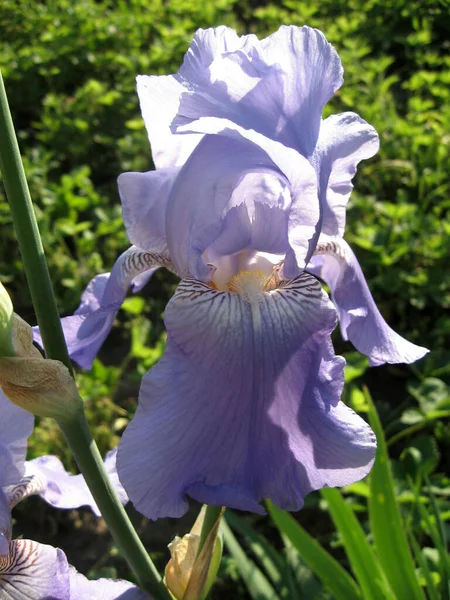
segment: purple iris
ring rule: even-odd
[[[318,30],[284,26],[261,42],[253,35],[241,37],[226,27],[198,31],[176,76],[138,76],[138,92],[157,170],[149,173],[124,173],[118,178],[124,221],[132,247],[120,257],[111,274],[96,277],[87,289],[77,315],[62,320],[72,357],[84,367],[90,366],[130,286],[141,287],[156,267],[166,266],[183,279],[166,309],[167,347],[161,360],[143,379],[137,412],[119,444],[118,467],[120,479],[137,509],[149,517],[179,516],[187,510],[186,495],[205,503],[263,512],[260,503],[266,497],[284,509],[299,510],[307,493],[325,486],[344,486],[365,476],[373,463],[376,444],[373,432],[362,419],[341,402],[344,360],[335,355],[329,336],[340,318],[342,332],[374,365],[386,362],[412,362],[427,353],[394,333],[382,318],[370,294],[356,258],[342,238],[345,226],[345,208],[358,162],[376,154],[379,140],[374,129],[353,112],[321,118],[323,107],[342,83],[342,66],[335,50]],[[333,305],[315,276],[330,285]]]
[[[12,524],[11,511],[17,503],[32,494],[40,494],[48,503],[61,508],[76,508],[83,505],[90,505],[94,512],[99,512],[82,476],[75,476],[65,472],[59,460],[54,456],[41,457],[25,463],[27,439],[33,430],[34,416],[11,403],[0,389],[0,505],[0,599],[11,600],[54,598],[60,600],[149,600],[148,595],[129,582],[103,579],[91,582],[68,564],[65,554],[59,549],[30,540],[12,539]],[[117,479],[115,471],[115,452],[106,458],[106,469]]]

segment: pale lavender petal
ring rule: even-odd
[[[307,27],[282,26],[276,33],[261,41],[251,35],[241,39],[242,46],[216,56],[210,64],[208,59],[192,61],[175,77],[185,90],[181,97],[177,116],[173,122],[173,129],[185,126],[202,117],[208,117],[227,120],[246,129],[252,129],[299,151],[305,156],[312,155],[318,138],[323,107],[343,82],[342,66],[335,50],[318,30]],[[197,57],[202,54],[209,57],[209,47],[202,37],[196,35],[194,39],[194,52]]]
[[[185,55],[179,74],[183,80],[194,82],[198,85],[202,78],[206,76],[209,81],[208,69],[213,61],[217,58],[226,53],[233,52],[242,48],[249,47],[260,42],[255,35],[238,36],[234,29],[224,26],[220,26],[215,28],[199,29],[196,32],[189,48]]]
[[[321,230],[323,234],[331,236],[342,236],[345,229],[345,221],[346,205],[353,188],[352,179],[356,172],[357,165],[361,160],[370,158],[375,155],[379,148],[379,139],[375,129],[354,113],[348,112],[328,117],[322,123],[316,148],[311,160],[319,177],[319,193],[323,209],[323,217]]]
[[[10,507],[6,496],[0,487],[0,565],[3,558],[9,554],[9,543],[11,539],[12,533],[12,520]]]
[[[178,517],[187,510],[187,495],[201,502],[261,512],[260,501],[267,497],[283,508],[296,511],[302,506],[304,496],[312,490],[329,485],[344,485],[363,477],[369,470],[375,455],[375,437],[364,421],[339,402],[343,384],[343,359],[334,355],[329,336],[336,323],[336,313],[318,281],[305,273],[274,291],[261,293],[249,290],[241,294],[218,292],[199,281],[183,280],[164,312],[168,338],[166,350],[161,360],[143,379],[136,415],[125,431],[118,451],[118,473],[135,507],[149,518]]]
[[[166,167],[182,166],[201,139],[203,135],[193,134],[180,136],[172,134],[171,125],[179,109],[180,98],[185,88],[175,76],[137,76],[137,87],[142,115],[144,120],[151,146],[154,164],[159,169]],[[255,36],[245,36],[241,38],[230,28],[221,26],[214,29],[198,30],[188,51],[185,56],[179,75],[182,79],[189,79],[190,74],[208,68],[212,61],[223,53],[234,50],[242,46],[245,41]]]
[[[119,479],[117,471],[117,464],[116,466],[118,448],[117,447],[107,453],[104,463],[106,471],[113,486],[122,504],[123,505],[127,504],[129,500],[128,496]],[[96,507],[93,507],[94,512],[99,516],[101,515],[98,510],[99,509],[95,510]]]
[[[102,578],[97,580],[89,580],[83,575],[79,573],[72,567],[70,567],[70,588],[71,592],[70,599],[73,600],[152,600],[148,594],[131,583],[124,580],[115,580]]]
[[[141,76],[137,76],[137,90],[140,102],[140,106],[151,147],[153,161],[157,169],[182,166],[201,139],[203,135],[193,134],[181,136],[173,135],[170,126],[177,112],[179,105],[179,99],[184,90],[183,86],[171,75],[161,76]]]
[[[166,254],[161,254],[144,251],[133,245],[119,257],[113,267],[112,272],[96,276],[88,285],[82,297],[80,305],[72,316],[64,317],[61,321],[70,357],[82,367],[89,370],[96,356],[112,327],[118,311],[122,305],[130,287],[137,291],[146,283],[157,268],[164,266],[171,268],[170,257]],[[39,329],[35,326],[33,333],[35,341],[42,345]]]
[[[284,271],[288,278],[292,278],[298,275],[305,267],[313,253],[320,233],[321,219],[321,208],[319,202],[316,173],[309,161],[296,151],[264,136],[252,130],[246,130],[228,121],[205,117],[198,120],[193,125],[204,133],[214,136],[215,144],[224,146],[225,142],[218,141],[221,136],[230,138],[230,152],[233,147],[246,141],[255,146],[262,155],[266,154],[270,161],[285,177],[289,185],[291,203],[288,213],[288,239],[290,247],[286,255]],[[203,140],[184,167],[174,187],[173,193],[180,194],[178,185],[187,175],[186,170],[193,181],[190,171],[197,170],[197,177],[205,177],[205,173],[201,172],[201,160],[211,161],[214,155],[202,158],[210,142]],[[243,173],[247,170],[247,164],[241,163]],[[212,179],[215,175],[212,170],[206,178]],[[218,186],[214,185],[215,194]],[[266,158],[263,164],[268,164]]]
[[[118,179],[118,186],[122,204],[123,218],[129,241],[140,249],[157,253],[164,253],[166,249],[166,207],[171,188],[179,172],[180,168],[168,168],[144,173],[130,172],[121,174]]]
[[[16,483],[20,478],[24,471],[24,465],[27,448],[27,439],[33,430],[34,424],[34,416],[30,413],[12,403],[5,395],[0,387],[0,487],[2,487]]]
[[[366,282],[360,266],[350,246],[341,238],[331,239],[324,238],[318,245],[314,256],[307,270],[325,281],[331,290],[333,301],[338,311],[342,335],[345,340],[350,340],[358,350],[369,357],[369,365],[376,366],[385,363],[411,363],[423,357],[428,351],[427,349],[410,343],[390,328],[381,315],[374,301]]]
[[[10,506],[14,506],[24,498],[33,495],[40,495],[48,504],[61,509],[73,509],[88,505],[97,516],[101,516],[100,512],[92,495],[82,475],[75,475],[65,470],[60,460],[55,456],[49,456],[42,456],[26,462],[25,476],[17,485],[6,489]],[[117,448],[108,453],[105,459],[105,468],[122,504],[128,503],[128,497],[118,478],[116,467],[116,460]]]
[[[167,239],[170,254],[178,272],[184,276],[192,276],[207,281],[210,275],[203,253],[209,249],[214,254],[249,249],[273,253],[286,253],[286,276],[297,275],[314,249],[320,216],[315,174],[308,162],[296,152],[270,140],[264,140],[265,145],[242,137],[237,131],[230,131],[230,136],[205,136],[182,169],[172,189],[167,208]]]
[[[10,556],[0,562],[0,596],[2,600],[73,600],[70,591],[69,565],[63,552],[59,549],[29,540],[15,540],[10,543]]]

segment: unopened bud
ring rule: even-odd
[[[169,545],[171,558],[166,567],[164,580],[167,588],[176,600],[203,600],[208,594],[214,582],[219,567],[222,554],[222,539],[219,533],[220,523],[224,508],[211,530],[199,554],[200,537],[205,514],[205,505],[199,515],[190,532],[181,538],[177,536]]]
[[[0,356],[15,356],[12,340],[13,312],[13,306],[8,293],[0,282]]]
[[[71,419],[78,410],[82,409],[82,401],[78,394],[76,385],[68,370],[60,361],[44,359],[38,350],[33,346],[32,331],[30,326],[18,316],[14,315],[13,341],[16,357],[0,357],[0,386],[10,401],[31,413],[43,417],[50,417],[63,421]]]

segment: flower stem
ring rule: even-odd
[[[60,422],[59,424],[90,490],[107,525],[120,550],[126,558],[136,577],[141,587],[150,593],[156,599],[169,600],[170,596],[162,582],[161,577],[145,549],[117,496],[115,491],[104,469],[103,462],[97,447],[92,437],[84,412],[80,411],[72,421]]]
[[[0,166],[13,220],[33,303],[45,350],[48,357],[62,362],[71,370],[71,364],[61,326],[55,298],[31,199],[22,163],[2,77],[0,71]],[[88,426],[84,411],[80,411],[73,419],[58,423],[66,438],[80,469],[105,520],[115,540],[136,576],[140,586],[151,593],[155,600],[169,600],[170,596],[162,582],[161,577],[149,557],[120,502],[114,489],[105,471],[102,459]]]
[[[32,300],[44,345],[48,358],[60,360],[71,370],[71,365],[63,335],[55,298],[37,224],[20,154],[2,76],[0,71],[0,167],[6,192],[27,278]]]

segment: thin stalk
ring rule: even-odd
[[[2,77],[0,71],[0,166],[27,279],[45,350],[48,357],[62,362],[71,370],[71,364],[61,326],[53,290],[19,150]],[[103,462],[88,426],[84,412],[80,412],[74,419],[58,423],[67,439],[70,448],[100,510],[117,544],[122,551],[142,588],[150,592],[156,600],[170,600],[170,596],[162,582],[161,577],[149,557],[120,502],[104,468]]]
[[[45,348],[48,358],[60,360],[71,370],[71,365],[61,326],[58,310],[39,232],[12,120],[2,76],[0,71],[0,167],[15,229],[34,308]]]
[[[91,434],[84,412],[80,411],[74,420],[69,422],[60,422],[59,424],[80,469],[104,519],[114,539],[122,553],[126,558],[141,587],[151,593],[155,599],[169,600],[170,596],[162,582],[162,578],[151,560],[127,515],[104,469],[103,461]]]

